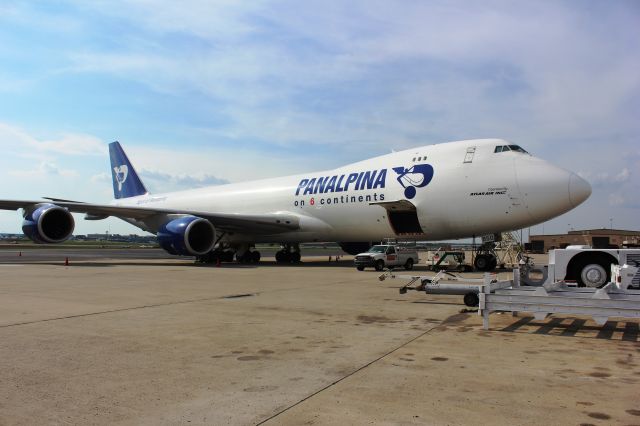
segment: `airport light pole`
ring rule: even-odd
[[[613,218],[611,218],[609,219],[610,223],[610,228],[612,231],[613,227]]]

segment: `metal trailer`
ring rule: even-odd
[[[465,305],[472,307],[478,306],[479,299],[478,295],[480,291],[481,287],[484,283],[484,279],[479,279],[463,278],[449,272],[442,270],[432,277],[412,275],[396,275],[390,270],[379,276],[379,280],[383,281],[388,278],[408,280],[409,282],[399,289],[400,294],[404,294],[408,291],[423,291],[428,294],[462,295]],[[461,284],[449,284],[442,281],[459,282]],[[489,274],[491,276],[495,277],[495,275]]]
[[[599,289],[570,286],[565,282],[558,282],[548,279],[541,287],[520,286],[520,270],[515,268],[512,280],[498,281],[495,274],[486,273],[482,279],[467,279],[442,271],[432,277],[404,275],[395,275],[391,270],[378,277],[382,281],[388,277],[410,281],[399,290],[404,295],[408,290],[423,291],[429,294],[463,294],[466,306],[478,306],[478,314],[483,317],[483,329],[489,329],[489,316],[492,311],[513,312],[515,316],[519,312],[532,312],[536,319],[540,320],[554,314],[590,315],[599,326],[605,324],[609,317],[640,318],[640,290],[632,290],[628,288],[629,283],[611,282]],[[444,284],[445,276],[447,280],[460,282],[460,284]],[[553,276],[553,265],[550,265],[550,276]],[[635,280],[640,272],[636,272]]]
[[[465,263],[465,251],[448,251],[440,250],[436,252],[437,262],[435,256],[432,260],[432,264],[428,266],[430,270],[437,272],[442,270],[449,271],[470,272],[474,269],[472,266]]]
[[[591,316],[598,325],[604,325],[610,317],[633,318],[640,318],[640,291],[629,289],[612,282],[599,289],[568,286],[566,282],[556,282],[550,281],[539,287],[520,286],[520,272],[515,268],[513,280],[504,281],[492,281],[491,276],[485,274],[485,282],[480,288],[478,314],[482,316],[484,329],[489,329],[489,316],[491,312],[500,311],[513,312],[515,316],[518,312],[531,312],[538,321],[544,319],[551,314],[566,314]]]

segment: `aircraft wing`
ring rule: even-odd
[[[105,205],[55,199],[55,205],[65,208],[74,213],[85,213],[97,217],[105,217],[110,216],[140,220],[156,215],[175,214],[191,215],[207,219],[219,230],[230,232],[234,232],[268,234],[285,232],[299,229],[299,217],[284,213],[246,214],[201,212],[194,211],[132,206]],[[28,208],[36,204],[52,202],[47,200],[0,200],[0,210],[15,210],[23,208]]]

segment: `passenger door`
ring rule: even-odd
[[[463,163],[472,163],[475,153],[476,149],[475,145],[474,147],[468,147],[466,150],[466,151]]]
[[[396,261],[397,259],[397,257],[395,247],[389,247],[386,252],[386,255],[387,261]]]

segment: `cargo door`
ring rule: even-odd
[[[400,200],[398,201],[371,203],[374,204],[379,205],[387,210],[387,216],[390,224],[394,232],[397,236],[416,236],[423,235],[424,233],[419,222],[415,205],[407,200]]]

